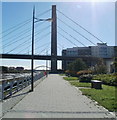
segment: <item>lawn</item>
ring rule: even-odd
[[[77,87],[91,87],[91,83],[87,83],[76,81],[70,81],[71,85],[73,85]]]
[[[103,89],[99,90],[98,88],[98,90],[93,88],[89,89],[81,88],[80,89],[82,92],[82,94],[88,96],[89,98],[94,100],[98,102],[99,104],[107,109],[112,112],[115,111],[117,112],[117,99],[115,95],[116,87],[113,86],[103,85],[102,86]],[[85,83],[79,82],[78,78],[76,77],[62,77],[66,80],[69,81],[71,85],[73,85],[77,87],[91,87],[91,83]]]
[[[80,89],[82,92],[82,94],[87,96],[92,99],[93,99],[98,102],[98,103],[106,108],[110,111],[117,111],[117,103],[115,93],[115,87],[111,86],[103,85],[103,89],[99,90],[93,89]]]
[[[89,83],[79,82],[78,78],[76,77],[63,77],[63,78],[71,83],[71,85],[73,85],[77,87],[91,87],[91,83]]]
[[[58,74],[61,76],[65,76],[65,74]]]
[[[78,78],[76,77],[63,77],[65,80],[70,81],[78,80]]]

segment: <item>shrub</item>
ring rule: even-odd
[[[91,74],[93,72],[90,70],[84,70],[77,72],[77,76],[79,76],[87,74]]]
[[[72,71],[68,70],[64,72],[66,73],[65,74],[68,76],[72,76],[76,77],[77,75],[75,71]]]
[[[69,75],[70,71],[68,70],[66,70],[65,73],[67,76]]]
[[[69,70],[73,72],[74,70],[75,72],[86,69],[87,67],[85,63],[82,59],[76,59],[76,60],[72,62],[67,65],[67,70]]]
[[[79,81],[82,82],[91,82],[92,76],[93,75],[90,74],[86,75],[82,75],[79,77]]]
[[[96,79],[102,81],[102,83],[108,85],[117,86],[117,79],[116,75],[109,74],[111,75],[105,74],[101,74],[93,76],[93,79]]]

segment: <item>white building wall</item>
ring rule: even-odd
[[[108,46],[104,43],[105,44],[100,43],[100,45],[98,42],[97,46],[91,46],[91,50],[92,56],[97,57],[106,58],[110,58],[114,56],[114,47],[112,46]]]
[[[80,50],[83,51],[84,50],[85,51],[89,49],[91,49],[91,55],[95,57],[108,58],[114,57],[114,46],[107,46],[107,44],[105,43],[97,43],[97,46],[90,46],[90,48],[88,47],[79,47],[67,48],[66,51],[66,56],[78,56],[79,55],[78,51]]]

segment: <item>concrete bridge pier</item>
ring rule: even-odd
[[[57,71],[57,25],[56,12],[56,5],[52,5],[52,22],[51,27],[52,25],[51,30],[51,71],[52,73],[56,73]]]

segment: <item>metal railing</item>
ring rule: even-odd
[[[11,96],[15,93],[25,88],[31,84],[31,75],[24,75],[26,76],[21,76],[12,78],[4,79],[1,81],[0,92],[1,96],[0,94],[0,99],[3,100]],[[34,76],[34,82],[38,80],[44,76],[44,73],[42,72],[38,73],[35,73]]]

